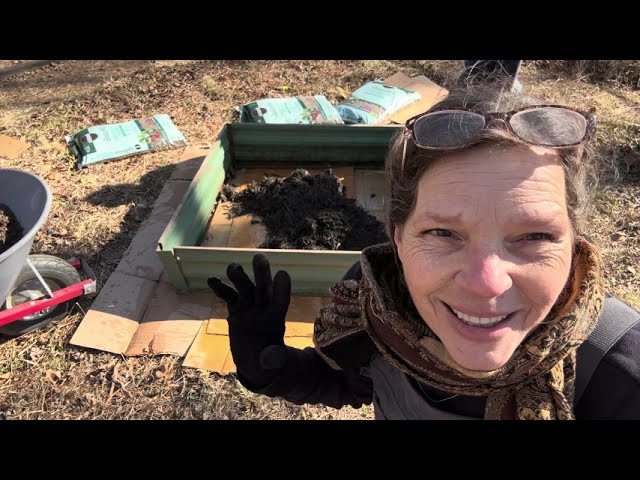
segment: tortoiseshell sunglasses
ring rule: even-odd
[[[411,137],[417,148],[445,150],[459,148],[472,144],[483,130],[496,120],[502,121],[516,137],[528,144],[550,148],[561,148],[579,145],[593,136],[596,126],[596,120],[593,112],[587,112],[560,105],[535,105],[507,112],[490,112],[485,114],[463,109],[434,111],[415,116],[406,121],[402,166],[404,167],[407,139]]]

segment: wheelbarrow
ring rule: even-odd
[[[84,260],[78,259],[64,260],[58,257],[49,255],[29,255],[32,245],[37,233],[46,220],[51,208],[52,199],[50,189],[39,177],[30,173],[13,169],[0,169],[0,203],[9,207],[22,227],[23,236],[7,250],[0,254],[0,334],[15,336],[23,334],[46,325],[65,316],[76,298],[85,295],[95,294],[96,284],[95,277]],[[80,273],[87,279],[82,280]]]

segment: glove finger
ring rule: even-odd
[[[238,293],[231,287],[222,282],[218,277],[212,276],[208,278],[207,282],[210,288],[213,290],[214,294],[224,301],[229,305],[233,304],[238,298]]]
[[[233,284],[237,290],[239,295],[239,299],[243,304],[252,305],[254,301],[255,287],[251,279],[246,273],[241,265],[235,264],[230,264],[227,268],[227,275],[229,279]]]
[[[272,279],[269,261],[265,255],[261,254],[258,254],[253,257],[253,267],[255,282],[255,305],[262,306],[267,306],[271,302],[272,294]]]
[[[289,306],[291,293],[291,280],[289,275],[286,271],[280,270],[276,274],[273,280],[273,293],[272,310],[274,314],[273,318],[280,319],[283,323]]]

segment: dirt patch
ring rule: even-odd
[[[545,71],[559,75],[565,78],[570,78],[579,79],[594,84],[626,86],[638,90],[640,87],[640,63],[636,60],[593,60],[566,60],[562,61],[550,60],[534,61],[538,70]]]
[[[32,61],[15,61],[13,65],[0,64],[0,79],[8,77],[40,68],[50,64],[53,61],[43,60],[36,60]]]
[[[254,182],[239,194],[227,189],[222,193],[234,202],[230,212],[232,216],[251,214],[266,227],[267,237],[265,241],[259,248],[280,249],[330,250],[361,250],[368,246],[387,241],[387,236],[382,223],[375,217],[367,212],[353,199],[347,198],[344,194],[344,187],[340,179],[328,171],[314,176],[304,169],[298,169],[286,178],[268,176],[259,182]]]
[[[6,205],[0,203],[0,254],[4,253],[21,239],[23,235],[23,229],[11,209]]]

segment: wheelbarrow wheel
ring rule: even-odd
[[[28,256],[31,261],[52,292],[80,282],[80,276],[74,267],[64,260],[54,256],[37,254]],[[52,322],[64,318],[75,299],[53,306],[42,311],[12,322],[0,327],[0,333],[5,335],[16,336],[24,334],[38,328],[43,327]],[[5,307],[9,308],[17,306],[27,301],[47,298],[47,292],[39,280],[29,266],[25,264],[12,290],[6,300]]]

